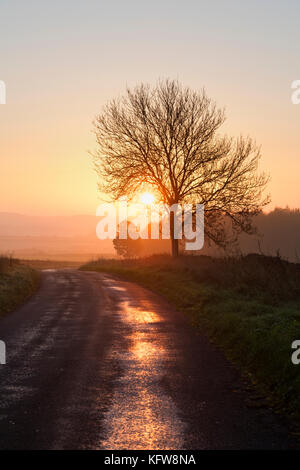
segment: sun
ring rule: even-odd
[[[153,204],[154,200],[155,200],[154,195],[148,192],[143,192],[140,197],[140,201],[144,204]]]

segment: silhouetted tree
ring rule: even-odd
[[[262,195],[268,179],[265,175],[257,172],[260,150],[250,138],[239,137],[235,140],[218,134],[218,130],[225,120],[224,111],[217,108],[214,102],[208,98],[205,91],[197,92],[181,86],[177,81],[166,80],[159,81],[155,88],[142,84],[132,90],[127,89],[126,96],[108,103],[101,114],[96,117],[94,124],[97,146],[94,156],[95,167],[100,177],[99,187],[115,200],[125,195],[129,197],[138,191],[142,185],[151,185],[160,196],[161,200],[170,205],[177,203],[201,203],[205,205],[205,236],[220,245],[227,245],[225,216],[231,220],[234,233],[246,232],[250,233],[253,229],[251,220],[269,200]],[[174,240],[174,233],[171,228],[172,250],[174,256],[178,255],[178,240]]]
[[[126,222],[122,222],[119,226],[117,232],[117,236],[113,241],[113,245],[115,250],[119,256],[126,258],[131,258],[140,257],[142,250],[142,239],[139,238],[135,240],[130,238],[128,231],[129,222],[125,225],[127,233],[127,238],[125,239],[120,238],[120,226]]]
[[[118,255],[123,257],[126,258],[134,258],[140,256],[140,239],[137,240],[133,240],[129,238],[127,239],[114,238],[113,243],[114,247]]]

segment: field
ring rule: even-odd
[[[116,274],[139,283],[161,294],[188,316],[195,326],[207,334],[243,372],[258,389],[273,407],[293,417],[300,417],[300,366],[293,365],[291,361],[292,350],[291,343],[300,337],[300,264],[289,263],[277,257],[268,257],[260,255],[249,255],[238,259],[230,258],[219,259],[202,256],[181,257],[174,259],[167,256],[158,256],[137,260],[100,260],[84,265],[81,269],[107,272]]]
[[[37,270],[50,269],[59,269],[70,268],[74,269],[79,268],[81,264],[83,264],[78,261],[61,260],[43,259],[30,259],[28,260],[26,259],[21,262],[32,268]]]

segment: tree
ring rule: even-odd
[[[140,256],[142,249],[142,240],[139,238],[135,240],[130,238],[128,234],[128,230],[129,222],[125,225],[127,234],[127,238],[125,239],[120,238],[120,231],[121,225],[125,223],[123,221],[119,226],[117,231],[117,235],[113,242],[114,248],[118,255],[124,258],[135,258]]]
[[[121,256],[125,258],[135,258],[140,256],[141,250],[141,241],[140,239],[136,240],[133,240],[129,238],[125,239],[121,239],[117,237],[113,241],[114,248],[119,256]]]
[[[225,120],[225,114],[206,94],[205,89],[199,92],[183,87],[178,81],[167,80],[158,82],[152,89],[149,85],[141,84],[132,90],[128,88],[125,96],[108,103],[101,114],[96,117],[94,124],[97,146],[94,156],[95,167],[100,179],[99,188],[116,200],[122,196],[132,197],[143,185],[149,185],[159,194],[161,201],[169,205],[187,203],[202,203],[205,207],[205,236],[217,244],[225,246],[227,242],[225,218],[230,219],[235,234],[243,231],[249,233],[253,230],[252,219],[269,200],[262,195],[268,180],[267,175],[258,173],[258,164],[260,157],[260,150],[252,139],[240,137],[236,139],[218,135],[218,130]],[[171,227],[172,251],[173,256],[178,256],[178,240],[174,240],[174,233]]]

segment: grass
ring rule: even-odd
[[[215,259],[203,256],[171,258],[167,256],[156,256],[139,260],[98,260],[85,265],[80,269],[107,272],[119,275],[139,283],[161,294],[179,309],[187,314],[197,328],[202,329],[251,380],[267,397],[272,406],[294,418],[294,422],[300,419],[300,366],[293,365],[291,361],[291,343],[296,339],[300,339],[300,265],[286,262],[280,259],[255,255],[250,255],[239,259]]]
[[[20,261],[8,256],[0,255],[0,316],[13,310],[31,296],[36,290],[39,284],[39,273],[30,267],[20,263]]]

